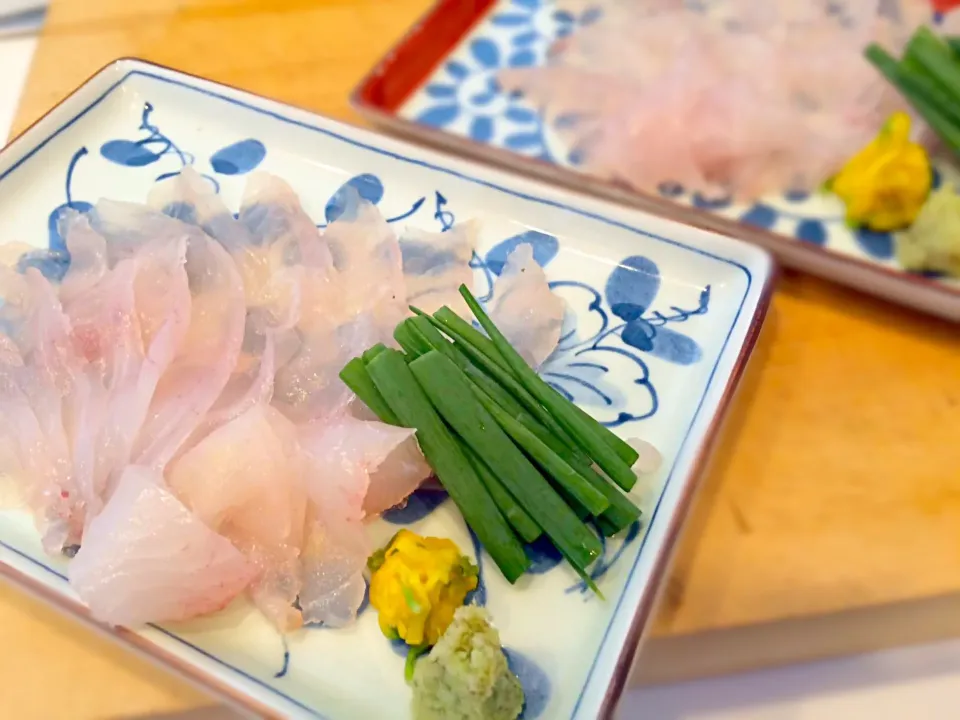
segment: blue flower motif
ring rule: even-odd
[[[505,10],[492,16],[490,22],[494,27],[508,29],[515,32],[510,41],[508,66],[514,68],[535,66],[554,39],[565,37],[574,31],[578,20],[570,13],[563,10],[550,10],[547,5],[539,0],[513,0]]]
[[[505,9],[493,15],[490,21],[494,27],[507,32],[474,38],[468,45],[464,55],[447,61],[442,68],[439,77],[425,87],[422,95],[431,102],[416,117],[417,122],[443,129],[450,129],[456,126],[470,138],[481,143],[499,142],[515,152],[552,162],[553,158],[548,148],[541,115],[518,95],[505,93],[496,81],[496,73],[502,69],[534,66],[543,59],[549,46],[555,39],[571,32],[576,21],[569,13],[554,11],[542,0],[513,0]]]
[[[607,426],[615,427],[652,416],[658,411],[659,401],[648,367],[640,352],[674,364],[687,365],[698,362],[703,354],[696,340],[665,326],[685,322],[691,318],[709,312],[710,286],[705,287],[700,293],[697,306],[690,310],[671,305],[664,311],[652,309],[660,287],[659,270],[655,263],[642,255],[625,258],[611,274],[602,293],[589,285],[573,281],[551,282],[551,287],[565,298],[569,308],[580,309],[580,313],[568,313],[558,348],[541,368],[541,373],[559,392],[572,401],[590,407],[591,413]],[[631,384],[610,382],[609,377],[624,375],[634,377]]]

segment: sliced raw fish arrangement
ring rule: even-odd
[[[906,107],[899,94],[863,57],[863,48],[874,41],[894,50],[902,49],[913,29],[931,20],[929,0],[708,0],[699,3],[676,0],[558,0],[558,9],[578,18],[589,9],[590,21],[553,45],[546,66],[501,70],[499,80],[506,91],[519,91],[544,112],[551,125],[590,173],[648,191],[670,181],[692,190],[751,199],[769,192],[815,189],[840,169],[844,162],[875,136],[892,112]]]
[[[415,305],[430,313],[446,305],[469,317],[458,288],[470,284],[478,227],[471,221],[436,234],[408,228],[398,236],[373,204],[345,190],[340,215],[321,231],[290,186],[279,178],[262,173],[250,176],[236,216],[208,181],[188,167],[181,174],[156,184],[145,205],[101,199],[89,213],[66,213],[60,226],[71,260],[60,281],[48,279],[34,267],[20,268],[10,251],[0,271],[0,474],[11,478],[33,515],[47,552],[70,556],[69,582],[97,620],[125,625],[182,620],[219,610],[244,594],[279,631],[290,632],[309,622],[341,627],[353,621],[364,598],[366,562],[372,551],[365,523],[401,503],[432,474],[412,430],[377,421],[338,376],[348,361],[379,343],[394,347],[393,331]],[[540,364],[557,345],[564,308],[525,244],[508,258],[496,286],[490,311],[529,361]]]
[[[565,308],[562,299],[551,291],[543,269],[534,259],[533,246],[521,243],[509,256],[493,288],[493,298],[490,316],[509,341],[532,367],[537,368],[556,348],[560,338]]]

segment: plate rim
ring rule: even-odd
[[[759,247],[771,253],[785,265],[845,286],[954,322],[960,322],[960,286],[946,285],[931,278],[875,263],[724,217],[700,208],[686,206],[647,191],[634,190],[624,184],[598,178],[536,158],[525,157],[511,151],[423,125],[398,114],[397,109],[412,97],[429,77],[432,70],[423,74],[405,92],[400,100],[379,103],[375,100],[381,85],[414,50],[423,51],[428,48],[436,55],[431,68],[437,67],[470,31],[498,6],[496,0],[470,0],[474,14],[451,45],[424,36],[442,26],[445,16],[467,4],[464,0],[436,0],[433,5],[383,54],[351,91],[349,105],[363,117],[384,130],[446,150],[450,150],[490,166],[502,168],[588,196],[640,209],[663,218],[724,235]]]
[[[711,417],[699,433],[678,500],[665,528],[662,546],[656,552],[650,576],[634,609],[610,679],[597,705],[598,717],[611,717],[622,694],[650,616],[655,607],[683,525],[726,416],[738,390],[770,306],[778,270],[769,252],[727,235],[721,239],[751,259],[749,269],[738,260],[631,226],[624,222],[575,205],[591,198],[495,167],[394,138],[226,84],[139,58],[125,57],[107,63],[0,149],[0,179],[5,178],[109,95],[133,74],[185,87],[361,147],[548,206],[566,208],[592,220],[609,223],[715,259],[745,271],[748,284],[726,340],[738,331],[744,333],[738,349],[723,346],[688,430],[687,441],[710,390],[721,390]],[[285,716],[233,684],[191,663],[131,629],[109,626],[94,620],[81,602],[61,593],[5,561],[0,561],[0,575],[55,607],[190,682],[259,717],[280,718]],[[149,626],[182,643],[312,715],[326,717],[284,693],[158,626]],[[726,353],[735,352],[722,388],[713,386],[715,373]],[[62,578],[62,574],[2,541],[0,545],[29,563]],[[593,661],[595,665],[615,619],[627,611],[619,607],[627,591],[626,584]],[[579,712],[580,703],[592,682],[593,665],[583,683],[573,717]],[[600,198],[610,211],[633,211]],[[755,297],[749,318],[739,316],[746,309],[750,313],[750,294]],[[754,271],[759,282],[756,292],[750,288]],[[64,121],[51,128],[59,114],[65,114]],[[240,98],[219,94],[217,90],[227,90]],[[448,164],[466,166],[471,175]],[[289,113],[302,114],[306,119],[293,118]],[[563,200],[555,199],[558,194],[572,196]]]

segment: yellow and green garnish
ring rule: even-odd
[[[408,530],[400,530],[385,547],[370,556],[367,564],[371,574],[370,589],[370,603],[378,612],[379,625],[384,635],[391,640],[402,640],[409,646],[407,676],[409,681],[416,658],[436,643],[452,621],[455,611],[463,605],[466,597],[478,584],[478,567],[449,539],[420,536]]]
[[[929,194],[932,178],[932,169],[925,149],[910,139],[911,121],[907,113],[899,112],[891,116],[875,139],[849,160],[841,170],[827,182],[826,189],[836,194],[845,203],[847,224],[853,227],[865,227],[878,232],[898,230],[911,224],[919,213]]]
[[[531,565],[523,545],[545,534],[581,578],[599,595],[587,569],[602,552],[601,540],[591,526],[610,537],[637,521],[641,512],[625,494],[637,482],[632,466],[639,458],[635,449],[568,400],[538,376],[500,332],[465,285],[459,290],[487,335],[446,307],[430,316],[412,307],[415,316],[398,325],[394,336],[403,351],[377,345],[347,364],[339,376],[383,422],[414,429],[422,452],[467,522],[509,583],[515,583]]]

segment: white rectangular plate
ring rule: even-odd
[[[574,574],[546,553],[534,551],[540,572],[510,588],[483,555],[483,598],[501,630],[503,642],[528,694],[524,718],[591,718],[610,714],[622,689],[706,453],[754,343],[769,300],[772,262],[763,251],[733,240],[396,141],[226,87],[138,61],[123,60],[107,67],[5,149],[0,157],[0,227],[4,241],[26,241],[41,248],[61,242],[50,219],[67,203],[80,208],[103,197],[141,202],[156,179],[190,164],[217,184],[227,204],[236,209],[247,173],[256,168],[276,173],[292,184],[319,226],[325,222],[329,198],[350,178],[394,222],[435,230],[472,216],[482,219],[475,289],[482,296],[510,243],[529,242],[570,309],[565,338],[543,370],[555,385],[623,436],[642,436],[659,447],[666,461],[658,472],[640,482],[632,494],[644,509],[643,523],[609,542],[595,573],[606,602],[582,591]],[[246,604],[239,601],[222,613],[190,623],[110,633],[257,714],[282,717],[407,718],[410,692],[403,680],[403,658],[379,632],[374,611],[367,608],[350,629],[305,629],[283,638]],[[44,555],[29,517],[18,510],[0,513],[0,572],[80,618],[86,614],[67,584],[68,561]],[[411,523],[418,531],[451,537],[467,551],[475,546],[451,502],[433,506],[418,495],[405,510],[370,525],[375,538],[388,538],[400,523]]]

